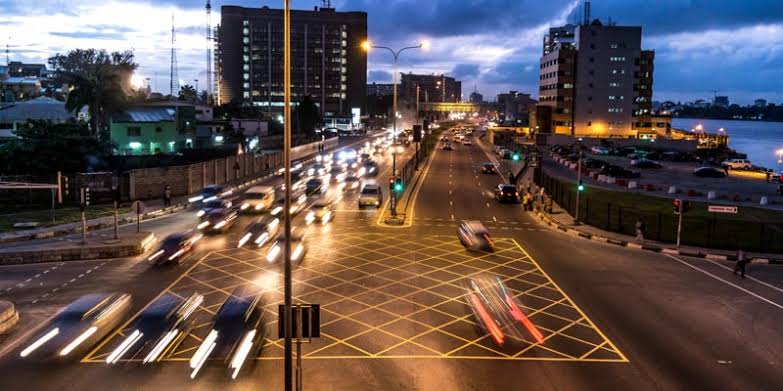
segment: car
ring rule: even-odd
[[[223,233],[231,228],[234,224],[237,217],[237,212],[233,209],[215,209],[200,217],[200,222],[197,227],[200,230],[206,233],[210,233],[214,234]]]
[[[693,174],[698,177],[722,178],[726,176],[726,173],[722,170],[718,168],[710,166],[697,167],[699,168],[694,169]]]
[[[194,325],[191,315],[204,301],[203,295],[194,293],[186,299],[171,293],[166,293],[156,299],[139,314],[131,325],[125,329],[123,341],[104,359],[109,364],[115,364],[125,357],[129,359],[142,359],[143,364],[155,363],[177,348],[190,333]]]
[[[498,173],[496,165],[493,163],[487,162],[482,165],[482,173],[487,174],[496,174]]]
[[[71,303],[61,311],[49,322],[45,326],[19,354],[21,358],[26,359],[55,360],[80,359],[85,352],[96,343],[102,339],[118,325],[129,311],[131,306],[131,295],[124,293],[95,293],[82,296]]]
[[[240,211],[257,213],[267,211],[270,209],[273,203],[275,194],[275,189],[270,186],[253,186],[245,192],[245,198],[240,207]]]
[[[363,161],[365,161],[371,158],[371,155],[368,153],[362,153],[360,156],[360,160]]]
[[[220,362],[228,363],[229,374],[232,379],[236,379],[247,358],[256,357],[263,345],[266,334],[267,321],[264,308],[265,302],[261,293],[253,293],[249,287],[239,287],[234,289],[214,315],[212,327],[208,334],[204,338],[189,361],[189,366],[192,370],[190,377],[194,379],[211,355],[221,358]]]
[[[325,165],[322,163],[317,163],[312,166],[308,168],[306,172],[308,176],[321,176],[327,173],[327,169]]]
[[[513,154],[512,151],[504,149],[502,154],[501,157],[506,160],[510,160],[513,158]]]
[[[612,150],[613,154],[619,156],[627,156],[631,154],[636,152],[638,150],[634,147],[623,147],[621,148]]]
[[[202,217],[208,213],[215,210],[224,209],[230,209],[234,207],[233,200],[224,199],[220,198],[211,198],[211,199],[203,201],[201,205],[201,209],[196,213],[197,217]]]
[[[352,173],[345,177],[343,190],[346,191],[353,191],[358,190],[360,185],[360,181],[359,177]]]
[[[379,168],[377,162],[376,162],[372,160],[368,160],[364,162],[363,161],[362,166],[365,170],[365,171],[364,175],[369,176],[377,176],[379,172]]]
[[[735,170],[746,170],[751,169],[753,165],[751,161],[746,159],[730,159],[721,163],[721,167],[730,169]]]
[[[607,165],[607,164],[609,164],[604,161],[596,159],[588,158],[582,160],[582,167],[588,169],[600,169]]]
[[[463,145],[467,146],[471,146],[472,145],[472,141],[466,138],[463,141]]]
[[[516,203],[520,202],[518,191],[514,185],[506,184],[501,184],[496,187],[494,191],[494,195],[495,199],[501,203],[507,202]]]
[[[630,165],[637,168],[643,168],[641,169],[650,168],[657,169],[662,168],[662,166],[659,162],[645,158],[639,158],[641,159],[631,160]]]
[[[489,231],[480,221],[474,220],[468,220],[466,221],[462,221],[458,227],[457,232],[458,237],[463,246],[470,250],[493,252],[493,243]]]
[[[305,194],[309,195],[313,195],[320,194],[326,190],[323,185],[323,181],[318,178],[314,178],[307,181],[305,185]]]
[[[628,170],[618,166],[612,165],[605,165],[599,172],[600,175],[605,175],[611,177],[617,178],[628,179],[638,178],[641,176],[640,173]]]
[[[440,141],[448,141],[448,136],[444,135],[443,134],[440,138]]]
[[[362,189],[359,197],[358,204],[359,208],[370,206],[380,207],[383,202],[383,194],[380,188],[377,184],[366,184]]]
[[[241,248],[248,243],[251,243],[257,247],[261,247],[278,233],[280,225],[280,219],[271,214],[260,217],[249,224],[246,228],[238,241],[237,248]]]
[[[188,199],[189,202],[192,203],[208,201],[212,200],[212,199],[224,197],[230,195],[233,191],[225,188],[224,186],[212,184],[205,187],[195,196]]]
[[[333,212],[331,204],[328,200],[321,199],[316,201],[311,205],[307,214],[305,217],[306,224],[319,223],[325,226],[333,217]]]
[[[508,333],[517,340],[527,340],[526,334],[530,335],[535,342],[540,344],[544,342],[544,336],[524,311],[524,307],[519,300],[505,285],[500,278],[494,275],[487,275],[481,274],[469,279],[464,284],[467,302],[476,322],[485,334],[489,334],[497,346],[502,346],[508,341],[506,337]]]
[[[608,147],[600,146],[594,146],[591,148],[591,152],[598,155],[607,155],[610,153],[610,149]]]
[[[195,243],[199,241],[204,236],[197,232],[190,231],[179,233],[174,233],[167,236],[161,243],[157,250],[152,253],[148,258],[149,263],[155,265],[161,265],[169,263],[180,263],[192,253],[195,247]]]
[[[297,228],[292,228],[290,237],[291,255],[291,261],[298,264],[305,257],[306,249],[304,242],[304,234],[302,230]],[[282,260],[284,251],[283,247],[285,243],[285,233],[279,233],[267,251],[266,258],[269,263],[275,263]]]
[[[290,206],[289,213],[293,216],[297,215],[303,209],[304,205],[307,200],[306,194],[302,191],[298,191],[291,194],[291,202]],[[285,198],[280,196],[275,202],[275,204],[270,212],[271,215],[276,216],[280,215],[281,217],[285,206]]]
[[[448,151],[452,151],[453,149],[452,143],[445,143],[442,148],[443,150]]]

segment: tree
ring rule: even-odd
[[[77,49],[64,54],[57,54],[49,59],[49,64],[54,70],[54,80],[56,84],[69,86],[69,90],[66,100],[66,109],[77,112],[86,106],[91,118],[93,135],[103,139],[108,139],[108,130],[106,124],[111,115],[121,112],[127,104],[127,97],[132,91],[130,80],[133,72],[138,66],[134,61],[134,54],[130,51],[108,53],[104,50],[88,49]]]
[[[18,128],[14,135],[20,138],[12,140],[0,147],[0,174],[50,175],[58,170],[65,173],[97,171],[103,169],[107,166],[106,161],[111,153],[111,145],[107,142],[96,139],[87,125],[74,121],[56,124],[49,121],[31,121]]]
[[[312,99],[308,94],[299,104],[295,112],[296,127],[298,132],[310,137],[314,135],[316,127],[322,122],[319,110]]]
[[[182,86],[181,86],[178,97],[178,100],[193,103],[195,103],[198,97],[196,89],[191,85],[187,84]]]

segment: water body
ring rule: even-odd
[[[710,133],[718,133],[718,128],[723,128],[730,137],[729,146],[739,152],[746,153],[748,157],[755,165],[777,169],[781,168],[775,151],[783,148],[783,122],[772,122],[729,120],[682,118],[673,118],[672,127],[688,130],[701,123],[704,130]]]

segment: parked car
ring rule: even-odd
[[[704,166],[694,169],[693,174],[696,176],[701,177],[722,178],[726,176],[726,173],[722,170],[716,167]]]
[[[747,170],[751,168],[752,164],[750,160],[744,159],[730,159],[721,163],[721,167],[736,170],[738,169],[743,170]]]
[[[631,171],[618,166],[610,165],[606,165],[598,174],[605,175],[610,176],[610,177],[627,179],[638,178],[641,176],[640,173]]]
[[[598,155],[607,155],[610,153],[610,149],[608,147],[600,146],[594,146],[591,148],[591,152]]]
[[[582,167],[588,169],[599,169],[609,164],[604,161],[596,159],[586,158],[588,159],[583,159],[582,163]]]
[[[631,166],[638,168],[650,168],[657,169],[662,168],[662,166],[659,162],[645,158],[641,158],[639,159],[633,160],[630,162]]]

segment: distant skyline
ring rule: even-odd
[[[710,100],[715,93],[728,96],[732,103],[747,105],[760,97],[778,105],[783,103],[783,2],[766,0],[592,0],[593,17],[606,21],[610,18],[620,25],[641,25],[643,29],[643,48],[656,50],[654,99],[679,101]],[[400,65],[401,72],[444,73],[462,80],[465,100],[476,86],[488,101],[498,93],[513,90],[538,95],[538,64],[543,36],[549,27],[572,22],[581,17],[581,0],[487,0],[472,2],[461,0],[435,0],[425,3],[413,0],[333,0],[332,5],[341,11],[367,11],[371,41],[393,47],[414,44],[423,39],[429,39],[433,47],[427,52],[417,51],[404,53]],[[179,71],[182,81],[192,85],[197,78],[199,90],[205,89],[205,1],[181,0],[159,1],[38,0],[4,0],[0,5],[0,64],[5,64],[5,44],[9,42],[11,60],[44,63],[49,56],[75,48],[104,48],[108,50],[135,50],[141,78],[149,78],[154,91],[168,92],[171,15],[175,14]],[[377,50],[369,55],[369,82],[391,82],[391,57]],[[281,7],[282,1],[213,1],[213,25],[219,23],[221,5]],[[296,9],[310,9],[321,4],[320,0],[293,1]]]

